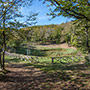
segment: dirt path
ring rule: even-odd
[[[10,72],[11,73],[8,73],[0,83],[0,90],[41,90],[39,86],[40,82],[43,80],[44,83],[44,77],[45,79],[44,75],[45,76],[43,72],[42,72],[38,69],[36,69],[30,66],[31,67],[25,67],[24,63],[23,65],[21,64],[12,64],[11,66],[7,68]]]
[[[45,47],[58,48],[66,48],[64,49],[69,48],[76,49],[76,48],[71,46],[71,47],[67,45],[69,44],[65,43],[63,44],[56,44],[44,45],[40,45],[36,46],[39,48],[40,47]]]
[[[37,69],[32,66],[27,66],[24,64],[13,64],[11,65],[7,68],[10,72],[7,74],[6,75],[4,78],[5,79],[0,80],[0,90],[65,90],[63,89],[72,90],[89,90],[89,82],[86,82],[89,80],[90,76],[87,72],[85,75],[85,71],[81,70],[73,70],[73,73],[71,70],[63,71],[51,74],[48,74],[43,72],[38,69]],[[81,71],[83,71],[82,73],[84,74],[80,74]],[[72,76],[73,78],[73,79],[71,78]]]

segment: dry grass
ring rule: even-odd
[[[65,43],[63,44],[55,44],[43,45],[38,45],[35,47],[39,48],[43,47],[44,48],[66,48],[64,49],[68,48],[71,48],[76,50],[76,48],[74,47],[67,46],[69,45]]]

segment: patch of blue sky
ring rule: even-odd
[[[30,6],[22,8],[20,10],[24,15],[28,15],[31,11],[38,13],[39,11],[39,13],[37,17],[37,21],[36,25],[44,25],[55,24],[59,24],[69,22],[72,20],[75,20],[71,18],[66,18],[62,16],[57,17],[51,20],[48,20],[52,17],[51,16],[47,16],[47,13],[49,13],[49,7],[47,7],[47,4],[43,4],[42,1],[38,2],[38,0],[35,0],[31,6],[29,7]],[[22,19],[25,20],[25,18]]]

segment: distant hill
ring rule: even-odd
[[[38,28],[42,27],[42,28],[46,27],[44,28],[48,27],[46,28],[55,27],[60,27],[64,28],[64,31],[69,31],[72,25],[72,22],[66,22],[68,23],[56,24],[44,25],[40,25],[34,26],[23,28],[23,30],[29,30],[33,28]]]
[[[70,31],[72,26],[72,22],[69,22],[67,23],[58,24],[54,25],[56,24],[46,25],[40,25],[28,27],[22,29],[22,30],[24,33],[23,32],[24,36],[27,31],[27,37],[28,35],[29,37],[28,33],[29,34],[32,36],[30,37],[32,42],[39,42],[39,41],[43,43],[49,42],[54,43],[59,43],[64,41],[64,36]]]
[[[16,50],[19,46],[29,44],[29,45],[32,44],[59,44],[65,42],[65,38],[67,33],[70,32],[72,26],[72,22],[67,22],[69,23],[65,23],[54,25],[56,24],[48,25],[42,25],[27,27],[23,28],[19,30],[12,30],[12,32],[11,32],[12,34],[9,34],[12,36],[8,37],[8,39],[7,46],[10,47],[16,48]]]

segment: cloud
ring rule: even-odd
[[[38,16],[37,18],[38,20],[42,20],[49,19],[51,17],[47,16]]]

